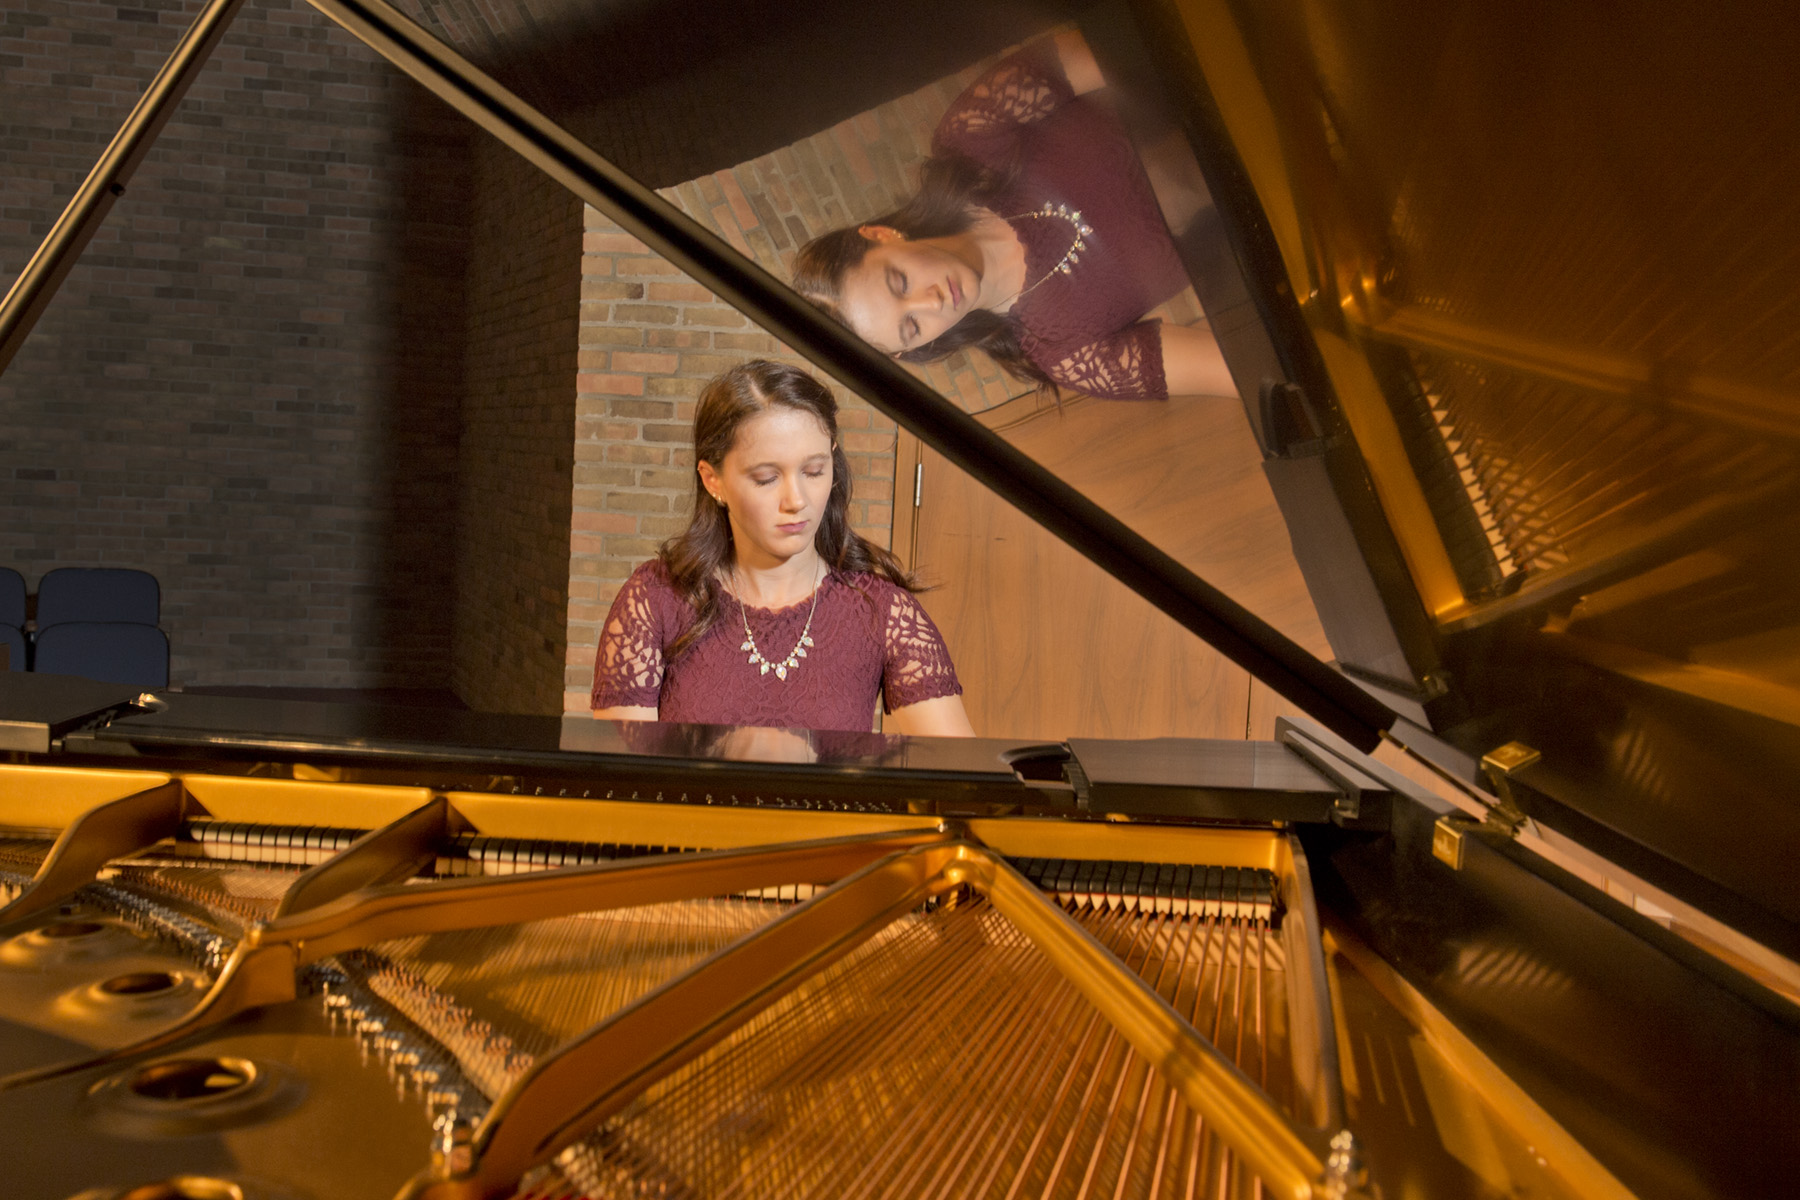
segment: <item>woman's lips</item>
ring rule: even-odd
[[[947,285],[952,304],[952,309],[961,309],[963,298],[963,293],[957,281],[952,277],[947,279]]]
[[[804,532],[808,525],[808,522],[803,521],[798,523],[780,524],[777,527],[781,532],[789,534]]]

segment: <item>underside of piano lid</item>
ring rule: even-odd
[[[1800,46],[1786,6],[1680,4],[1624,14],[1560,5],[1253,3],[1175,0],[1136,6],[1171,106],[1183,112],[1220,219],[1216,231],[1183,247],[1241,388],[1338,666],[1407,715],[1394,735],[1504,803],[1499,820],[1593,850],[1634,879],[1640,894],[1673,898],[1791,958],[1800,957],[1800,894],[1791,851],[1800,841],[1800,567],[1800,338],[1800,117],[1777,83]]]

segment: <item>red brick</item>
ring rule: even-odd
[[[578,391],[592,393],[622,395],[642,395],[645,381],[639,376],[613,374],[583,373],[576,376],[576,384]]]
[[[583,250],[590,253],[609,253],[642,254],[647,253],[647,247],[638,239],[622,232],[602,232],[588,231],[583,234]]]
[[[647,353],[632,353],[617,351],[612,354],[612,366],[615,371],[665,374],[675,371],[679,361],[675,354]],[[657,287],[662,285],[653,285],[652,292]]]
[[[572,530],[580,531],[614,533],[636,532],[636,518],[620,512],[605,512],[577,511],[572,514]]]
[[[715,177],[719,182],[729,208],[739,227],[745,231],[759,226],[759,219],[739,184],[732,170],[724,170],[715,173]]]

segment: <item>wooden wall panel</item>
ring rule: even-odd
[[[914,521],[896,525],[896,548],[935,589],[922,600],[945,633],[967,691],[966,702],[979,734],[1060,741],[1069,736],[1140,737],[1268,737],[1255,728],[1251,677],[1021,514],[912,439],[905,439],[897,474],[905,482],[922,466]],[[1233,400],[1210,397],[1130,404],[1073,397],[1058,408],[1029,396],[981,414],[991,426],[1211,582],[1315,652],[1330,653],[1297,567],[1241,407]]]

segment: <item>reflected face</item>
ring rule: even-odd
[[[697,468],[708,493],[726,504],[739,563],[756,567],[773,566],[811,548],[827,505],[833,480],[832,441],[823,423],[809,412],[776,406],[749,419],[739,428],[736,440],[719,464],[701,462]]]
[[[976,305],[982,283],[979,260],[966,246],[967,239],[951,238],[907,240],[895,230],[871,226],[862,228],[865,237],[874,242],[859,265],[846,274],[841,287],[839,307],[850,327],[864,340],[892,355],[928,343],[963,319]]]

